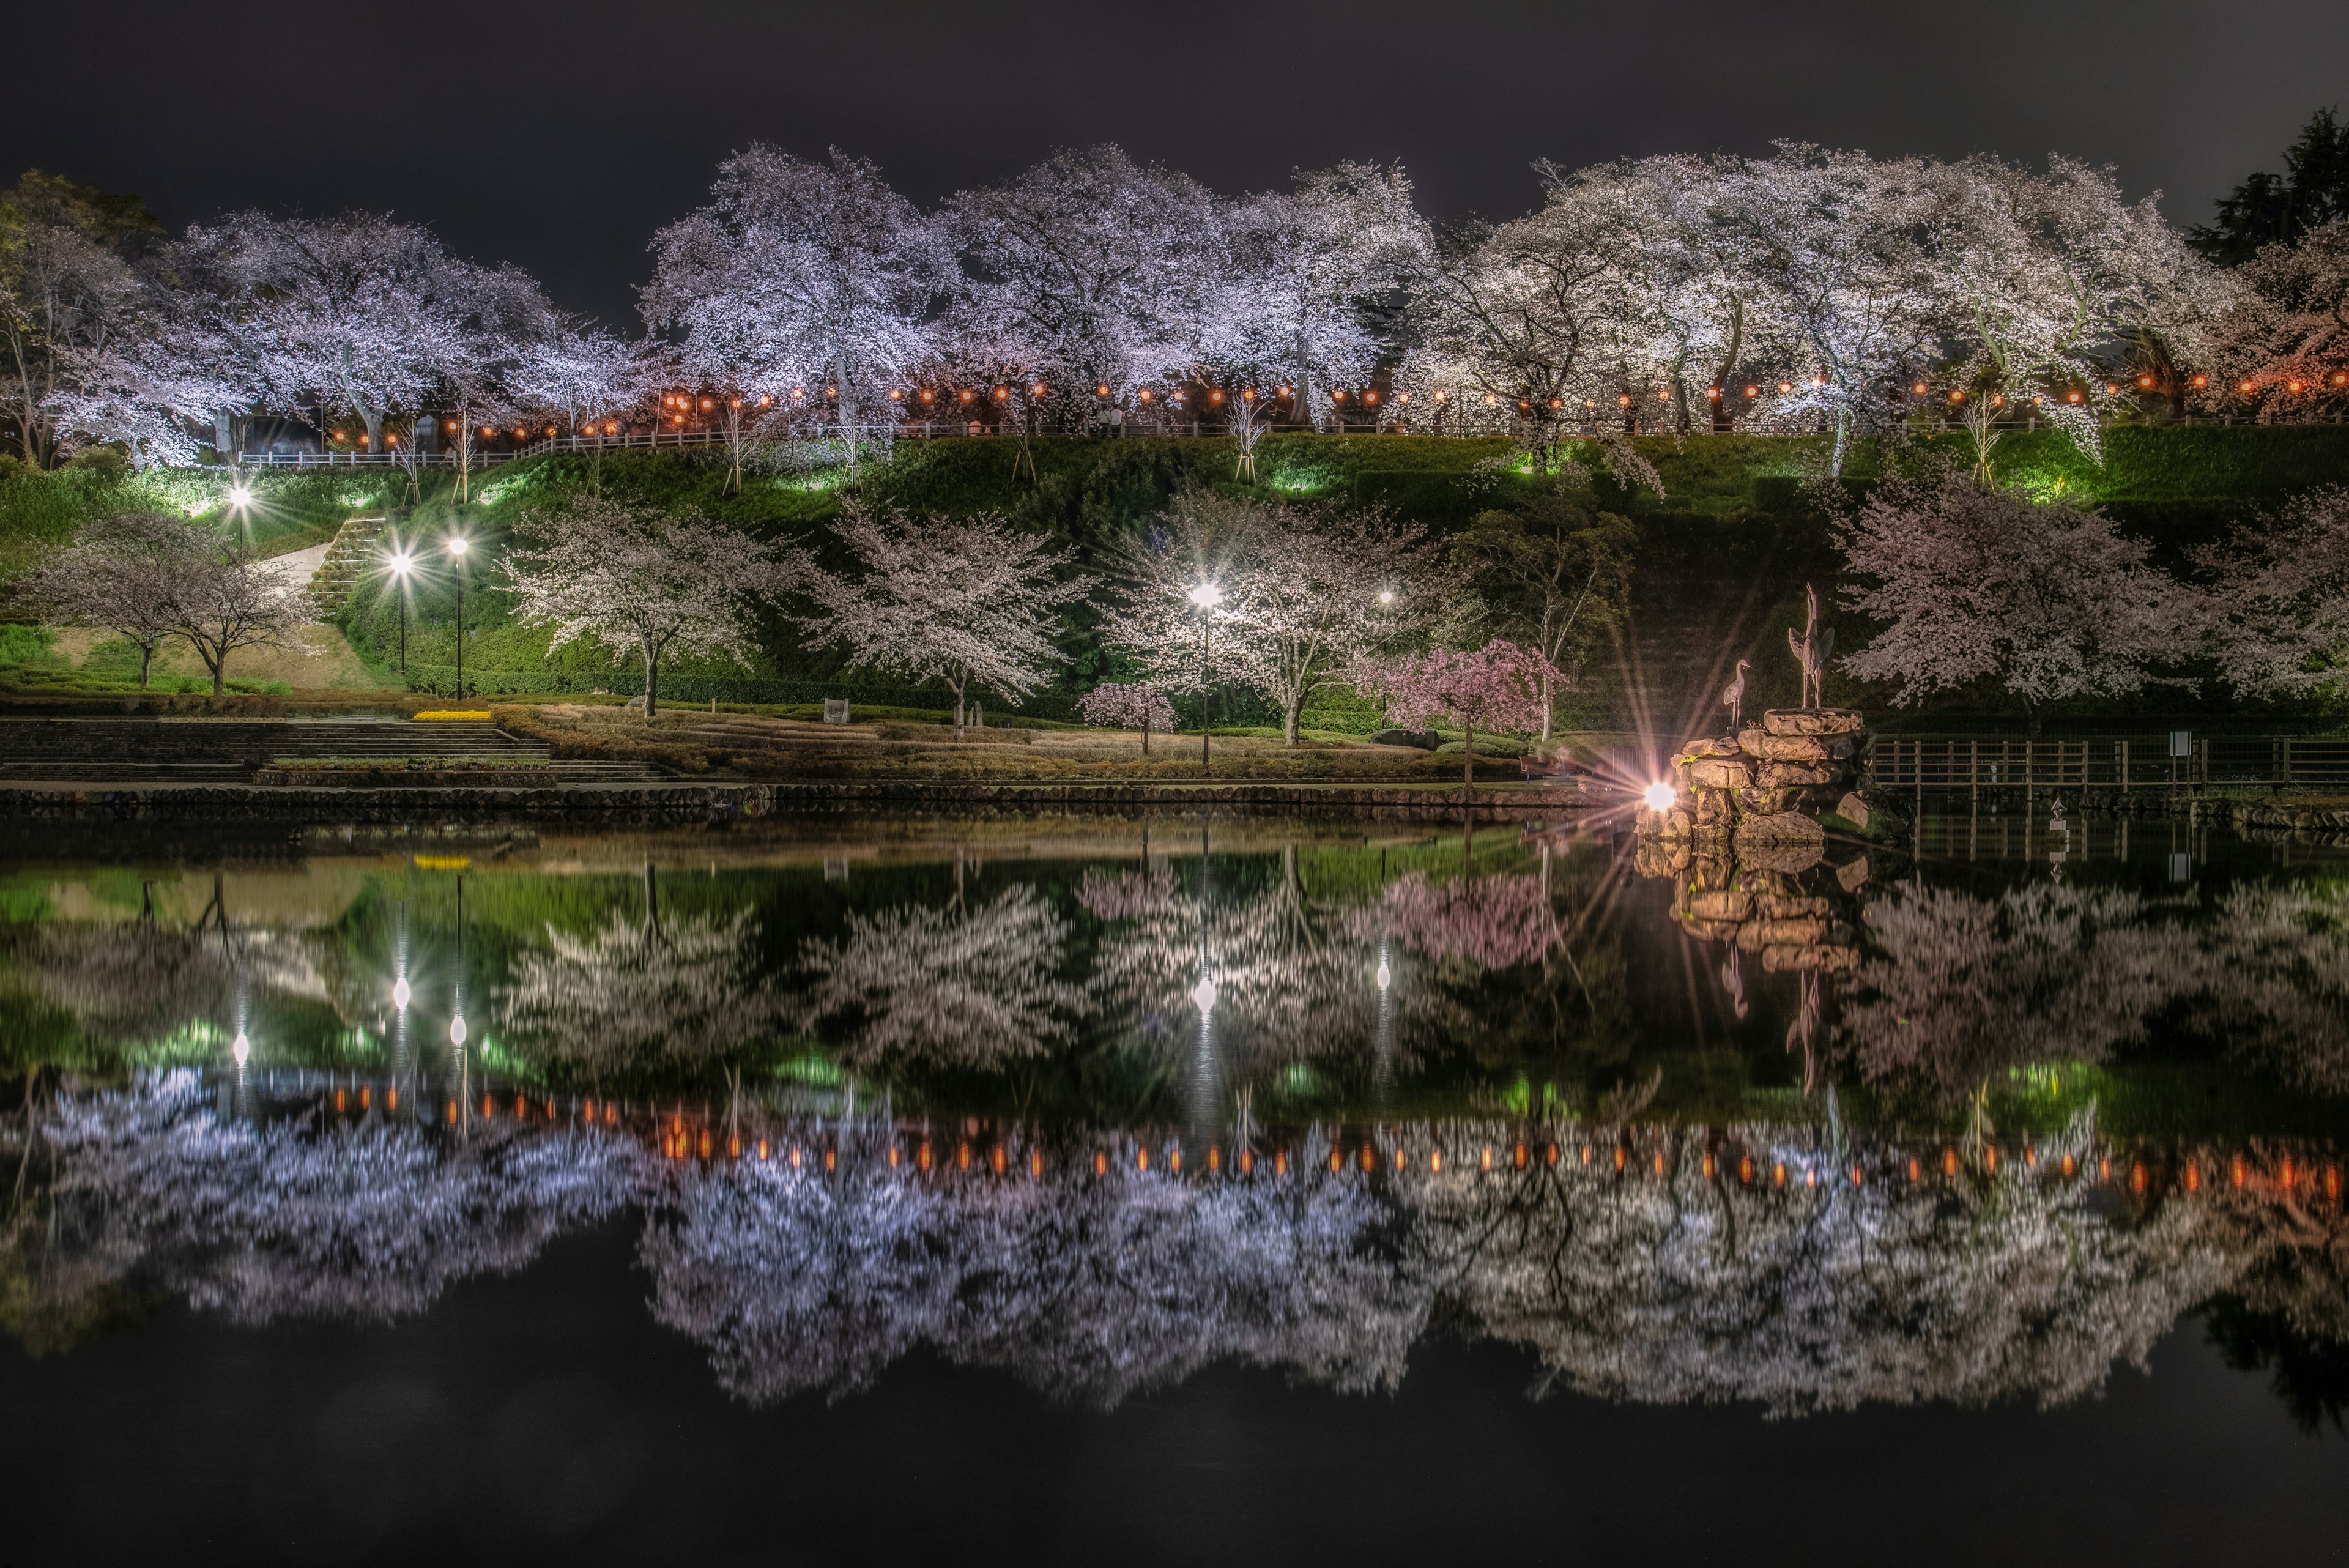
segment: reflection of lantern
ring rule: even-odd
[[[1907,1162],[1907,1172],[1909,1179],[1913,1183],[1921,1180],[1921,1162],[1913,1157]]]
[[[2076,1162],[2074,1157],[2067,1153],[2063,1158],[2060,1168],[2062,1176],[2068,1180],[2074,1176],[2076,1168]]]
[[[1994,1146],[1985,1147],[1984,1157],[1986,1171],[1994,1175],[1997,1168],[1997,1151]]]
[[[1626,1161],[1626,1150],[1619,1145],[1614,1151],[1613,1162],[1615,1170],[1619,1173],[1625,1168]]]
[[[763,1163],[771,1158],[771,1147],[768,1139],[761,1137],[757,1144],[757,1158]]]
[[[1749,1184],[1753,1181],[1754,1168],[1754,1162],[1750,1156],[1742,1156],[1739,1163],[1738,1173],[1741,1183]]]
[[[1526,1145],[1521,1141],[1515,1146],[1513,1153],[1513,1164],[1515,1168],[1522,1170],[1528,1167],[1529,1152]]]
[[[1149,1155],[1146,1147],[1137,1147],[1136,1156],[1136,1169],[1142,1171],[1147,1171],[1149,1164]]]
[[[336,1112],[339,1115],[344,1113],[347,1109],[346,1097],[346,1091],[338,1087],[335,1092],[334,1100]]]
[[[740,1144],[739,1134],[730,1134],[727,1148],[729,1160],[740,1159]]]
[[[1957,1174],[1959,1162],[1957,1154],[1953,1147],[1945,1149],[1942,1160],[1942,1169],[1945,1177],[1954,1178]]]
[[[1440,1148],[1431,1148],[1429,1158],[1429,1168],[1432,1174],[1440,1174],[1443,1168],[1443,1156]]]
[[[700,1158],[707,1159],[710,1157],[712,1143],[711,1136],[709,1128],[703,1128],[699,1136],[698,1142],[698,1151]]]
[[[1340,1152],[1333,1147],[1330,1151],[1328,1158],[1328,1167],[1331,1174],[1336,1174],[1340,1172],[1342,1163]]]
[[[916,1158],[917,1167],[925,1173],[928,1172],[932,1167],[933,1158],[931,1147],[928,1142],[926,1140],[919,1145]]]
[[[1221,1168],[1220,1147],[1211,1145],[1207,1156],[1207,1167],[1211,1174],[1219,1173]]]
[[[836,1164],[836,1150],[827,1147],[824,1152],[823,1160],[824,1168],[827,1173],[833,1171]]]
[[[1288,1171],[1288,1163],[1285,1151],[1276,1151],[1275,1172],[1277,1176],[1285,1176]]]
[[[1238,1166],[1241,1175],[1247,1176],[1252,1173],[1253,1164],[1252,1151],[1243,1147],[1238,1154]]]
[[[1107,1170],[1107,1157],[1105,1152],[1097,1151],[1094,1159],[1094,1174],[1098,1177],[1105,1177]]]
[[[1005,1149],[999,1144],[990,1150],[990,1166],[994,1175],[1000,1176],[1005,1173],[1007,1166],[1007,1155]]]
[[[968,1171],[971,1165],[972,1152],[969,1145],[967,1141],[958,1144],[957,1157],[957,1166],[959,1170]]]
[[[1393,1168],[1398,1174],[1404,1170],[1407,1158],[1405,1152],[1402,1147],[1398,1147],[1393,1152],[1392,1160]]]
[[[1715,1174],[1715,1163],[1713,1156],[1709,1152],[1702,1157],[1701,1163],[1701,1174],[1703,1179],[1710,1181]]]
[[[1180,1175],[1182,1168],[1182,1152],[1179,1147],[1170,1148],[1168,1158],[1168,1167],[1171,1174]]]
[[[1366,1143],[1360,1151],[1360,1163],[1363,1172],[1368,1175],[1373,1171],[1375,1164],[1375,1154],[1373,1148]]]
[[[395,1086],[388,1088],[387,1100],[388,1109],[396,1113],[398,1104],[398,1089]]]
[[[1028,1163],[1029,1172],[1031,1178],[1041,1178],[1043,1162],[1040,1149],[1030,1148]]]
[[[1783,1162],[1774,1162],[1774,1184],[1782,1188],[1785,1185],[1786,1172],[1785,1168]]]
[[[2238,1156],[2231,1161],[2230,1171],[2232,1184],[2239,1189],[2245,1185],[2246,1172],[2244,1161]]]
[[[2145,1191],[2147,1182],[2147,1171],[2143,1162],[2136,1162],[2132,1168],[2130,1185],[2132,1192],[2140,1194]]]
[[[886,1162],[890,1168],[894,1170],[899,1166],[901,1157],[899,1148],[893,1142],[888,1147],[886,1153]]]

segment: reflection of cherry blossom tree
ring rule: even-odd
[[[2174,925],[2146,923],[2142,902],[2134,894],[2032,885],[2010,890],[1994,902],[1947,889],[1903,886],[1866,912],[1874,950],[1855,974],[1836,1032],[1871,1081],[1919,1083],[1949,1094],[1962,1092],[2010,1066],[2054,1059],[2101,1061],[2120,1046],[2144,1039],[2148,1016],[2193,988],[2198,965],[2190,936]]]
[[[1384,1210],[1364,1189],[1338,1182],[1188,1184],[1160,1173],[1065,1171],[1038,1180],[988,1178],[922,1183],[872,1173],[830,1183],[773,1165],[688,1173],[675,1190],[676,1219],[656,1223],[644,1246],[660,1321],[710,1345],[721,1383],[758,1404],[819,1388],[839,1393],[866,1386],[892,1362],[922,1347],[960,1365],[1002,1367],[1059,1398],[1106,1407],[1223,1361],[1278,1367],[1343,1390],[1393,1388],[1427,1311],[1425,1296],[1373,1242]]]
[[[573,1134],[487,1132],[451,1147],[415,1127],[377,1125],[316,1134],[295,1120],[262,1127],[219,1119],[193,1075],[174,1072],[122,1092],[60,1102],[44,1134],[57,1150],[57,1174],[46,1195],[55,1216],[47,1253],[11,1260],[30,1270],[38,1314],[72,1318],[77,1296],[137,1277],[238,1322],[260,1324],[288,1318],[385,1320],[426,1310],[451,1282],[478,1273],[517,1270],[563,1229],[609,1212],[626,1195],[622,1146]]]
[[[811,942],[800,960],[812,979],[803,1008],[810,1025],[848,1019],[847,1051],[859,1064],[895,1059],[959,1067],[993,1066],[1067,1043],[1085,1005],[1081,989],[1061,978],[1071,926],[1030,886],[1021,883],[984,906],[940,909],[906,906],[871,916],[850,914],[844,939]]]
[[[1556,922],[1539,877],[1533,875],[1466,877],[1439,883],[1414,872],[1386,887],[1379,902],[1360,916],[1378,929],[1398,935],[1412,947],[1439,961],[1458,958],[1484,970],[1506,970],[1535,960],[1547,949],[1556,936]]]
[[[540,1061],[605,1070],[641,1068],[662,1057],[689,1067],[718,1062],[778,1029],[787,1010],[786,997],[761,968],[751,916],[745,910],[722,922],[701,916],[661,922],[615,918],[592,938],[583,939],[548,929],[546,948],[523,953],[499,999],[502,1028],[515,1049]]]

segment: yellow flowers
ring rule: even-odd
[[[418,711],[411,718],[417,722],[486,722],[492,716],[488,710],[437,710]]]

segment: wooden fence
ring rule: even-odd
[[[2213,786],[2349,786],[2349,736],[2205,736],[2178,732],[2065,738],[1878,737],[1868,765],[1877,788],[1897,793],[2105,791],[2127,793]]]

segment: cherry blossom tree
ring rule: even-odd
[[[419,409],[441,368],[461,361],[465,348],[461,304],[474,279],[428,231],[374,213],[355,213],[330,219],[279,219],[247,211],[190,231],[189,241],[219,257],[223,269],[233,269],[241,297],[256,311],[279,358],[268,379],[284,412],[301,414],[324,427],[347,410],[364,424],[371,450],[382,452],[387,425],[396,410]]]
[[[172,633],[190,644],[212,678],[213,696],[223,694],[228,658],[238,649],[255,648],[285,649],[291,646],[295,629],[308,618],[301,585],[290,582],[274,564],[257,558],[241,545],[225,545],[215,540],[207,547],[180,557],[170,601]]]
[[[647,722],[657,713],[657,680],[664,658],[720,654],[746,663],[758,655],[759,603],[782,590],[797,569],[783,546],[759,541],[689,513],[679,514],[598,497],[574,497],[556,510],[530,518],[518,529],[525,547],[508,551],[499,564],[520,621],[555,628],[549,649],[591,636],[616,660],[635,655],[643,662]]]
[[[1143,736],[1143,753],[1148,755],[1152,730],[1172,732],[1177,721],[1165,693],[1155,686],[1145,683],[1102,682],[1086,693],[1080,701],[1079,712],[1087,723],[1113,728],[1139,729]]]
[[[179,596],[183,586],[202,572],[217,543],[209,531],[180,515],[143,510],[121,514],[88,525],[72,545],[18,584],[23,601],[48,618],[66,624],[102,627],[132,642],[141,651],[140,688],[150,685],[152,659],[161,644],[179,633]]]
[[[654,279],[643,291],[642,310],[651,329],[677,333],[678,360],[688,378],[740,388],[782,403],[797,389],[809,408],[830,409],[844,441],[850,475],[856,475],[866,423],[888,410],[887,390],[930,358],[937,348],[933,316],[954,285],[953,255],[937,226],[885,182],[877,166],[837,151],[817,163],[756,143],[721,164],[712,203],[657,235]]]
[[[1554,186],[1540,212],[1501,225],[1471,224],[1447,236],[1420,275],[1412,308],[1418,338],[1406,371],[1413,385],[1447,390],[1454,399],[1489,402],[1518,429],[1540,472],[1550,472],[1561,460],[1560,448],[1588,419],[1602,392],[1611,406],[1630,366],[1645,358],[1647,337],[1656,325],[1622,260],[1638,248],[1638,213],[1608,184],[1577,182]]]
[[[2100,418],[2110,407],[2104,358],[2115,341],[2189,319],[2210,296],[2208,269],[2162,220],[2154,198],[2126,203],[2111,171],[2057,156],[2044,175],[1990,155],[1979,155],[1935,171],[1939,197],[1931,222],[1930,264],[1951,310],[1951,333],[1968,347],[1952,377],[1968,399],[1963,414],[1975,445],[1977,483],[1988,486],[1999,404],[2034,397],[2043,414],[2094,461],[2102,462]]]
[[[13,425],[25,461],[35,468],[47,467],[57,458],[71,433],[73,402],[92,391],[88,379],[125,336],[137,336],[152,298],[137,260],[160,230],[136,201],[33,171],[0,195],[0,339],[8,354],[0,378],[0,418]]]
[[[1894,681],[1896,705],[1990,677],[2022,701],[2034,725],[2044,704],[2075,695],[2116,696],[2174,680],[2149,671],[2183,655],[2199,638],[2205,612],[2200,596],[2150,562],[2150,546],[2123,535],[2107,517],[2060,503],[2039,504],[2005,491],[1983,492],[1960,475],[1889,480],[1835,530],[1853,578],[1843,589],[1844,602],[1883,628],[1870,643],[1840,661],[1857,678]]]
[[[1464,732],[1464,786],[1473,790],[1475,728],[1532,731],[1543,721],[1542,695],[1557,673],[1539,653],[1497,639],[1480,649],[1458,652],[1437,649],[1426,654],[1388,661],[1365,661],[1354,683],[1366,693],[1384,698],[1390,721],[1410,728],[1445,716],[1462,724]]]
[[[2291,502],[2279,516],[2263,516],[2239,527],[2223,543],[2197,551],[2196,559],[2209,577],[2209,638],[2220,677],[2237,692],[2260,699],[2335,691],[2349,670],[2349,491],[2335,486],[2317,490]]]
[[[1193,327],[1223,254],[1223,233],[1211,193],[1187,175],[1137,162],[1113,144],[1059,151],[1006,185],[960,192],[947,203],[946,220],[968,274],[953,331],[1048,389],[1043,401],[1063,428],[1076,428],[1100,406],[1099,388],[1118,407],[1136,390],[1191,365]]]
[[[567,318],[550,322],[547,330],[523,345],[511,378],[514,395],[528,405],[558,413],[574,436],[590,441],[590,494],[598,498],[606,429],[644,404],[657,385],[671,379],[664,358],[652,344],[632,344],[589,323]],[[735,454],[735,484],[739,488],[740,453]]]
[[[1294,407],[1309,412],[1316,428],[1328,428],[1330,389],[1365,386],[1392,341],[1392,323],[1381,318],[1393,309],[1402,290],[1433,254],[1433,233],[1413,204],[1411,185],[1399,167],[1347,162],[1328,170],[1296,172],[1289,191],[1265,192],[1227,207],[1223,219],[1227,244],[1216,281],[1206,293],[1196,327],[1199,359],[1222,384],[1227,415],[1266,413],[1240,394],[1284,383],[1294,387]],[[1241,478],[1253,481],[1253,462],[1243,461]],[[1244,461],[1254,448],[1242,431]],[[1233,410],[1234,399],[1251,406]]]
[[[1157,685],[1177,691],[1201,690],[1199,618],[1211,617],[1209,654],[1218,673],[1256,689],[1280,708],[1285,739],[1295,745],[1301,710],[1314,691],[1343,684],[1346,667],[1406,635],[1423,621],[1436,588],[1437,559],[1420,525],[1398,524],[1377,509],[1311,508],[1191,491],[1175,498],[1154,532],[1126,542],[1116,556],[1121,600],[1104,620],[1104,641],[1131,654]],[[1204,610],[1193,593],[1206,582],[1220,597]]]
[[[1557,679],[1571,680],[1602,632],[1619,627],[1627,609],[1638,534],[1628,519],[1593,508],[1588,491],[1561,477],[1518,511],[1486,511],[1451,543],[1453,559],[1465,573],[1472,618],[1498,629],[1540,655]],[[1540,739],[1550,740],[1555,711],[1553,676],[1544,674]]]
[[[1062,608],[1084,597],[1092,579],[1067,574],[1074,556],[990,514],[915,522],[884,506],[855,503],[833,530],[856,566],[854,576],[809,565],[802,587],[815,610],[797,617],[812,646],[842,644],[854,664],[919,682],[940,680],[953,691],[957,732],[964,728],[966,695],[973,683],[1016,701],[1040,689],[1063,657],[1053,642]]]
[[[1795,352],[1810,363],[1792,368],[1788,391],[1764,415],[1784,423],[1816,417],[1833,432],[1828,472],[1840,475],[1854,435],[1889,424],[1897,409],[1889,390],[1936,358],[1939,327],[1948,317],[1947,301],[1925,245],[1935,207],[1933,167],[1920,159],[1874,161],[1864,152],[1830,151],[1789,141],[1771,159],[1740,164],[1721,196],[1719,212],[1766,289]]]
[[[2239,410],[2247,399],[2262,420],[2337,418],[2349,408],[2349,218],[2338,218],[2311,229],[2292,243],[2271,244],[2226,276],[2234,288],[2225,306],[2213,312],[2199,347],[2212,367],[2211,385],[2197,400],[2206,407],[2221,412]]]

